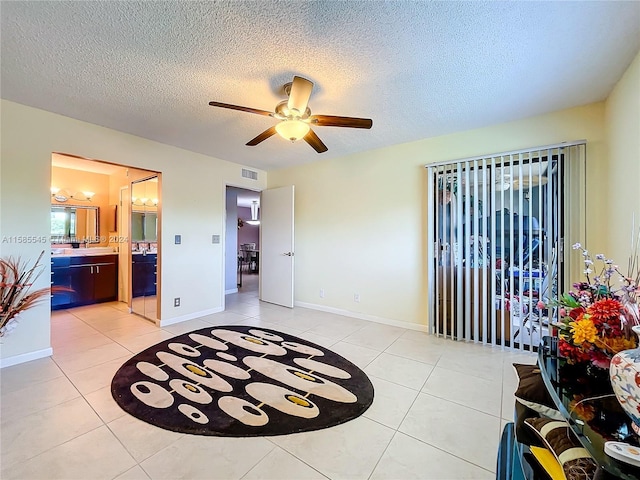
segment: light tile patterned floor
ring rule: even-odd
[[[535,363],[535,356],[440,339],[422,333],[308,309],[287,309],[259,302],[255,289],[250,288],[226,297],[227,311],[160,329],[145,320],[122,311],[122,304],[103,304],[56,312],[51,316],[54,356],[1,370],[0,478],[4,480],[76,479],[296,479],[495,479],[496,454],[502,425],[511,418],[516,380],[511,363]],[[133,354],[174,335],[211,325],[250,324],[283,331],[329,348],[366,370],[376,389],[374,404],[360,418],[329,429],[277,437],[242,438],[201,437],[166,431],[140,421],[122,411],[112,400],[109,387],[112,376],[122,363]]]

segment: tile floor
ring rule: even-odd
[[[259,302],[255,289],[250,289],[226,297],[227,311],[160,329],[145,320],[127,313],[125,304],[112,303],[55,312],[52,317],[53,357],[6,368],[1,371],[0,477],[4,480],[75,479],[296,479],[495,479],[495,462],[501,428],[511,418],[516,380],[511,363],[534,363],[535,356],[444,340],[414,331],[302,308],[287,309]],[[129,356],[174,335],[213,325],[248,324],[284,331],[332,349],[364,369],[375,386],[375,403],[358,419],[328,429],[285,436],[240,439],[196,436],[166,431],[140,421],[122,411],[111,398],[109,386],[113,374]]]

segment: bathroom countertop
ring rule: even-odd
[[[96,247],[92,248],[61,248],[57,249],[52,247],[52,257],[78,256],[83,256],[112,255],[117,255],[113,248],[109,247]]]

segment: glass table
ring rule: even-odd
[[[605,478],[617,478],[633,480],[640,480],[640,468],[619,461],[604,453],[604,444],[608,441],[618,441],[640,446],[639,440],[631,428],[631,419],[625,414],[613,393],[609,380],[608,369],[600,369],[591,365],[571,365],[557,355],[558,341],[556,337],[545,336],[542,341],[538,356],[538,361],[545,385],[558,409],[569,424],[583,446],[593,457],[602,471]]]

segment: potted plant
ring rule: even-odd
[[[41,301],[47,298],[52,289],[47,287],[32,291],[31,287],[42,272],[42,266],[40,262],[45,252],[43,250],[33,265],[29,268],[26,262],[22,262],[19,258],[8,257],[0,259],[0,337],[3,337],[12,331],[17,325],[19,315],[24,311],[36,305]]]

